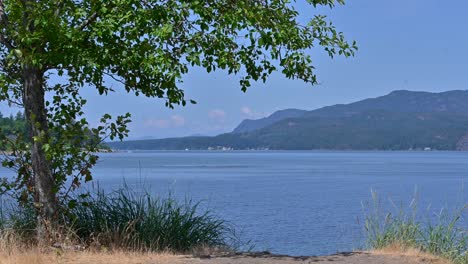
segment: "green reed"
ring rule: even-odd
[[[435,222],[431,220],[422,221],[418,214],[417,202],[414,198],[406,210],[403,205],[398,206],[395,213],[384,212],[381,202],[377,196],[376,192],[372,191],[372,202],[364,205],[365,213],[365,228],[367,247],[371,249],[380,249],[393,246],[398,246],[404,248],[413,248],[439,256],[451,260],[453,263],[468,264],[468,230],[466,226],[461,226],[462,217],[465,216],[468,210],[468,204],[452,213],[444,209],[437,214]]]

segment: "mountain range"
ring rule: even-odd
[[[151,140],[117,142],[107,143],[114,149],[156,150],[211,149],[268,149],[291,150],[444,150],[468,150],[468,91],[459,90],[436,93],[399,90],[384,96],[364,100],[348,104],[340,104],[309,111],[296,109],[289,109],[278,111],[267,117],[256,120],[244,120],[231,132],[212,137],[204,137],[200,136]]]

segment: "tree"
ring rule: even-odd
[[[102,96],[114,91],[109,83],[118,81],[128,93],[164,99],[167,107],[187,104],[183,91],[179,86],[183,76],[193,67],[202,67],[208,72],[221,69],[230,74],[240,75],[240,88],[245,92],[253,81],[265,81],[274,71],[280,71],[286,78],[299,79],[314,85],[317,81],[309,50],[320,45],[330,57],[337,55],[352,56],[357,49],[355,43],[348,43],[342,34],[322,15],[311,16],[309,23],[301,24],[292,0],[199,0],[187,1],[165,0],[160,1],[148,0],[0,0],[0,99],[24,108],[29,132],[20,142],[11,143],[14,155],[4,160],[4,165],[18,169],[17,180],[3,183],[4,191],[12,191],[25,203],[33,204],[38,213],[38,238],[45,243],[56,228],[63,206],[72,206],[76,201],[69,197],[69,191],[78,188],[82,180],[92,180],[90,169],[96,162],[95,145],[86,143],[96,140],[83,140],[92,134],[101,138],[126,137],[129,114],[117,117],[115,121],[106,113],[102,118],[103,125],[92,129],[84,117],[82,106],[87,102],[78,95],[81,88],[89,86],[96,88]],[[311,12],[318,6],[334,7],[336,3],[343,4],[343,0],[306,0]]]

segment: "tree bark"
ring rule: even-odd
[[[43,148],[44,143],[47,143],[49,137],[48,132],[48,127],[45,103],[45,94],[43,76],[43,72],[36,67],[26,64],[23,68],[23,101],[27,122],[30,127],[31,135],[31,153],[32,167],[34,178],[34,198],[38,213],[37,220],[37,237],[39,244],[46,245],[51,242],[56,231],[57,223],[57,199],[54,190],[54,180],[49,160],[46,158],[46,154]]]

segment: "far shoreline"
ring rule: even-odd
[[[218,150],[188,149],[189,150],[175,149],[172,150],[168,149],[153,149],[149,150],[145,149],[113,149],[110,151],[101,151],[96,153],[131,153],[136,152],[141,153],[148,152],[146,153],[155,152],[171,152],[190,153],[188,152],[197,153],[195,152],[204,153],[268,153],[285,153],[290,152],[299,153],[303,152],[316,153],[361,153],[370,152],[374,153],[379,152],[393,153],[397,152],[408,153],[429,153],[433,152],[437,153],[444,152],[452,152],[468,153],[468,150],[331,150],[323,149],[301,150],[283,150],[279,149],[259,150],[244,150],[240,149],[230,150]]]

